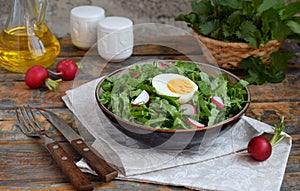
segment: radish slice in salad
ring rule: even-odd
[[[223,109],[225,106],[222,100],[219,96],[213,96],[211,99],[212,103],[213,103],[218,107],[221,109]]]
[[[172,65],[172,63],[166,62],[161,62],[160,64],[159,62],[160,68],[162,68],[171,67]]]
[[[186,115],[193,115],[197,114],[197,110],[196,107],[191,104],[182,104],[181,106],[180,104],[179,110],[181,110],[184,112],[181,114]]]
[[[135,77],[139,76],[139,72],[134,72],[131,76],[131,78],[137,78]]]
[[[132,103],[134,105],[139,105],[143,103],[145,104],[149,102],[150,98],[150,97],[147,91],[143,90],[135,99]]]
[[[186,118],[186,122],[193,126],[197,128],[203,128],[206,126],[204,124],[200,123],[199,122],[192,119],[188,117]]]

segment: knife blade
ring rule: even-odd
[[[96,155],[93,151],[79,134],[72,129],[65,121],[52,112],[41,108],[38,108],[41,112],[44,117],[55,127],[58,129],[71,144],[76,151],[82,156],[91,167],[97,173],[101,180],[107,182],[117,177],[118,173],[115,169],[111,166],[102,158]]]

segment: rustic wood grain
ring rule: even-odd
[[[163,38],[152,38],[146,39],[134,48],[133,56],[121,64],[115,63],[105,64],[101,65],[96,50],[84,51],[73,46],[69,37],[59,39],[61,44],[61,53],[55,62],[65,58],[70,58],[80,62],[84,56],[86,57],[85,68],[79,75],[76,81],[67,81],[60,83],[60,87],[54,91],[50,91],[45,88],[33,89],[28,89],[24,83],[24,74],[12,73],[0,68],[0,190],[50,190],[65,191],[74,189],[67,178],[57,165],[43,145],[43,141],[37,138],[27,137],[21,133],[15,115],[15,108],[24,104],[29,104],[35,107],[43,107],[51,110],[61,117],[76,131],[78,127],[73,115],[66,107],[61,98],[67,90],[84,83],[88,81],[107,74],[117,69],[136,62],[151,59],[200,60],[199,54],[202,50],[193,45],[194,42],[189,42],[189,37]],[[246,115],[262,121],[271,125],[278,124],[281,116],[285,116],[286,132],[292,136],[292,147],[282,185],[281,190],[300,190],[300,81],[300,68],[299,59],[297,58],[291,61],[286,71],[286,78],[282,83],[274,84],[267,83],[261,86],[249,86],[251,94],[251,103]],[[189,190],[184,188],[126,181],[114,180],[108,183],[103,183],[97,176],[87,175],[94,185],[96,190],[166,190]],[[49,132],[75,160],[79,160],[79,155],[70,145],[61,134],[46,121],[39,113],[38,117]],[[242,78],[244,74],[243,71],[235,70],[231,71]],[[51,70],[55,70],[55,64],[50,67]],[[142,44],[145,42],[153,42],[149,45]],[[183,51],[187,55],[182,55]]]

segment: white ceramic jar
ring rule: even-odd
[[[133,49],[134,40],[133,27],[133,23],[129,18],[114,16],[110,16],[112,17],[107,17],[98,22],[97,31],[98,29],[97,36],[97,44],[98,52],[100,56],[108,61],[115,62],[119,62],[124,60],[131,56]]]
[[[84,49],[88,49],[97,42],[97,23],[101,20],[105,18],[105,11],[103,8],[95,6],[85,5],[87,6],[81,6],[73,8],[70,13],[70,26],[71,38],[73,45],[77,46],[79,48]]]

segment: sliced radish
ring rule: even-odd
[[[143,90],[135,99],[132,103],[134,105],[139,105],[143,103],[145,104],[148,103],[149,99],[150,101],[150,97],[147,91]]]
[[[131,78],[137,78],[135,77],[139,76],[139,72],[134,72],[131,76]]]
[[[197,114],[197,110],[196,107],[191,104],[182,104],[181,106],[180,104],[179,110],[181,110],[184,112],[181,114],[186,115],[193,115]]]
[[[167,62],[161,62],[160,63],[159,62],[160,68],[164,68],[172,66],[172,64]]]
[[[218,107],[221,109],[223,109],[225,106],[222,100],[219,96],[213,96],[211,99],[212,103],[213,103]]]
[[[186,122],[193,126],[197,128],[203,128],[206,126],[204,124],[200,123],[199,122],[192,119],[188,117],[186,118]]]

